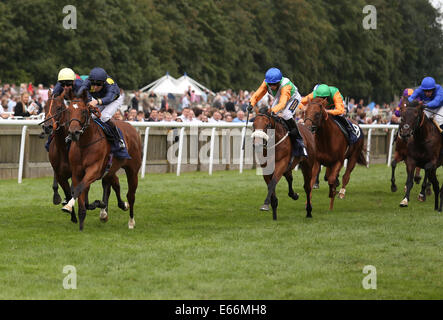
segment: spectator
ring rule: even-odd
[[[380,111],[380,105],[378,104],[376,104],[372,110],[372,116],[376,116],[379,115]]]
[[[31,97],[32,96],[34,95],[34,88],[32,82],[31,82],[28,84],[27,91]]]
[[[16,104],[14,112],[14,116],[17,117],[28,117],[32,114],[36,114],[36,107],[33,102],[30,98],[28,93],[26,92],[25,92],[21,94],[21,98],[19,102]]]
[[[182,98],[182,102],[181,106],[182,110],[189,107],[190,105],[190,101],[188,97],[186,90]]]
[[[168,97],[165,95],[164,95],[161,101],[161,106],[160,110],[164,111],[168,111],[169,109]]]
[[[226,110],[231,112],[235,112],[235,107],[234,98],[232,97],[230,97],[228,101],[225,104],[225,108]]]
[[[137,116],[137,112],[139,112],[135,109],[130,109],[128,113],[127,120],[130,121],[136,121]]]
[[[164,117],[162,121],[163,122],[169,122],[173,121],[172,118],[172,114],[168,112],[166,112],[164,113]]]
[[[130,104],[130,108],[134,109],[138,111],[139,109],[140,95],[140,91],[136,91],[133,98],[131,100]]]
[[[142,122],[146,121],[145,120],[145,116],[144,112],[140,110],[140,111],[137,112],[136,119],[135,121]],[[131,109],[134,110],[136,109]]]
[[[155,110],[152,110],[147,121],[153,122],[157,122],[159,121],[158,116],[158,111],[154,109]]]
[[[0,113],[0,118],[6,119],[10,117],[11,115],[12,114],[8,113],[8,99],[5,95],[1,100]]]
[[[246,119],[244,111],[240,110],[237,113],[237,117],[233,119],[233,122],[246,122]]]
[[[38,87],[37,93],[42,99],[43,104],[45,104],[48,99],[48,90],[46,89],[44,89],[43,84],[39,84]]]
[[[208,120],[209,123],[212,123],[223,122],[223,119],[221,113],[217,111],[216,110],[213,114],[213,116],[209,119]]]
[[[125,119],[124,118],[121,110],[119,109],[118,109],[115,114],[114,114],[112,118],[113,120],[117,120],[121,121]]]

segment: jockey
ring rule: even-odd
[[[413,94],[414,90],[410,88],[406,88],[403,92],[402,98],[403,97],[408,97],[408,98]],[[396,108],[394,113],[396,117],[400,117],[401,115],[401,105],[402,99],[400,99],[398,106]]]
[[[416,89],[412,95],[407,99],[411,102],[419,98],[425,103],[426,108],[424,111],[429,119],[434,119],[440,128],[443,129],[443,89],[440,85],[436,84],[435,78],[430,77],[425,77],[422,81],[420,87]]]
[[[356,134],[352,125],[348,122],[344,116],[346,112],[342,96],[338,88],[324,84],[315,86],[313,92],[302,98],[299,108],[304,108],[304,105],[307,104],[309,99],[313,99],[318,97],[323,98],[327,98],[328,104],[326,107],[326,112],[334,117],[338,121],[345,126],[348,132]]]
[[[116,149],[122,150],[123,154],[127,154],[125,143],[119,131],[112,120],[111,120],[116,111],[121,107],[124,98],[120,96],[120,89],[113,79],[109,77],[103,68],[96,67],[91,70],[88,78],[82,82],[83,84],[77,93],[78,97],[86,89],[93,99],[88,103],[93,107],[98,107],[101,112],[100,120],[108,125],[111,129],[113,133],[112,134],[118,142],[118,145]]]
[[[73,70],[69,68],[64,68],[59,71],[58,76],[57,82],[53,90],[53,96],[55,97],[61,94],[63,91],[65,87],[70,87],[76,92],[80,89],[84,82],[80,79],[76,79],[76,76]]]
[[[297,88],[288,78],[283,77],[281,71],[276,68],[270,68],[265,75],[265,79],[258,89],[250,99],[250,104],[247,111],[251,112],[253,107],[268,93],[274,97],[274,101],[271,107],[271,111],[276,114],[280,113],[282,118],[283,118],[288,126],[289,130],[291,136],[299,140],[300,138],[297,127],[293,117],[301,98]]]

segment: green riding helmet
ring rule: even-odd
[[[328,97],[332,94],[331,93],[329,86],[325,84],[320,84],[314,91],[314,98],[319,97]]]

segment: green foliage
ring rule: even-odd
[[[88,74],[91,67],[102,66],[124,89],[135,89],[147,84],[168,72],[175,76],[187,73],[215,91],[230,88],[255,90],[262,80],[264,72],[270,67],[277,66],[297,85],[302,94],[307,94],[316,83],[326,83],[339,87],[344,96],[389,101],[406,87],[418,85],[424,76],[432,75],[440,82],[443,75],[443,34],[438,11],[426,0],[375,0],[371,3],[377,8],[377,30],[365,30],[362,25],[364,17],[363,8],[367,3],[363,0],[282,0],[278,1],[234,0],[73,0],[69,2],[77,8],[77,30],[65,30],[61,24],[67,15],[61,11],[66,4],[47,0],[5,0],[0,3],[0,80],[12,82],[54,83],[59,68],[72,67],[78,74]]]

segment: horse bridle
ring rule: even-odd
[[[421,127],[423,125],[425,114],[423,111],[421,116],[417,117],[416,122],[413,128],[411,128],[410,132],[406,135],[405,136],[401,135],[402,138],[408,138],[414,135],[415,131]],[[404,124],[406,125],[401,125],[400,130],[404,128],[406,130],[410,128],[408,124]],[[410,108],[415,108],[413,107],[407,107]]]
[[[60,107],[56,109],[60,109],[53,114],[55,115],[52,115],[52,109],[54,100],[58,98],[59,97],[50,97],[46,100],[49,101],[50,101],[49,110],[48,114],[49,112],[50,117],[46,119],[39,123],[39,125],[41,125],[49,121],[49,120],[53,120],[57,127],[56,130],[57,130],[62,126],[64,126],[64,124],[60,124],[58,117],[64,112],[67,111],[66,105],[64,103],[64,101]],[[62,108],[62,106],[65,106],[65,107],[66,108]],[[56,120],[53,119],[58,119]]]
[[[91,117],[91,113],[94,113],[94,111],[92,111],[92,108],[86,108],[88,109],[81,110],[83,116],[84,115],[86,119],[83,123],[80,119],[74,118],[73,118],[68,121],[67,122],[67,126],[69,127],[73,121],[76,121],[81,125],[80,134],[83,134],[89,126],[90,124]],[[74,99],[70,101],[70,106],[71,104],[71,103],[80,102],[85,102],[81,99]]]
[[[305,124],[307,120],[311,121],[311,125],[312,124],[310,129],[312,133],[314,133],[318,130],[318,126],[314,124],[314,120],[308,117],[304,117],[304,122]],[[314,102],[314,104],[320,105],[320,124],[324,117],[323,114],[323,105],[320,103]],[[326,116],[325,120],[329,119],[328,118],[328,114],[326,112]],[[304,112],[306,112],[305,110]]]
[[[276,128],[276,122],[277,120],[271,115],[269,115],[264,113],[260,113],[256,116],[264,116],[270,120],[269,122],[264,129],[265,129],[267,133],[268,129]],[[276,147],[285,139],[289,136],[289,131],[287,134],[276,143],[273,145],[268,147],[267,144],[267,142],[264,138],[263,148],[268,150]]]

